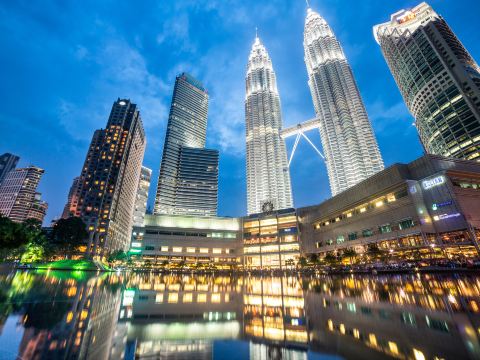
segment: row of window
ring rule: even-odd
[[[216,254],[220,254],[224,253],[227,254],[231,254],[235,253],[235,249],[210,248],[185,247],[181,247],[173,246],[174,247],[165,246],[155,247],[150,245],[146,245],[144,249],[148,251],[152,251],[157,250],[163,252],[168,252],[181,253],[185,252],[187,253],[191,253],[210,254],[208,253]],[[132,243],[132,247],[136,248],[135,243]]]
[[[325,245],[341,244],[345,242],[345,240],[349,241],[353,241],[361,238],[365,238],[373,236],[376,234],[382,234],[389,233],[393,231],[404,230],[415,226],[415,222],[410,218],[399,221],[395,226],[389,223],[378,226],[378,230],[376,231],[372,228],[363,229],[363,230],[359,232],[356,231],[349,233],[346,238],[343,234],[337,236],[335,240],[333,239],[327,239],[324,244],[322,240],[316,243],[317,248],[321,247]]]
[[[223,233],[223,232],[200,233],[196,232],[190,232],[184,231],[186,232],[170,231],[150,230],[146,230],[146,234],[155,235],[183,236],[200,237],[224,238],[236,238],[236,233],[230,232]]]
[[[408,196],[406,188],[401,190],[376,199],[374,200],[349,210],[345,211],[337,216],[330,219],[321,221],[313,225],[316,230],[329,225],[352,217],[355,215],[362,214],[370,210],[382,207],[384,205],[395,201],[398,199]]]

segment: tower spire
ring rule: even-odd
[[[309,0],[304,0],[306,1],[307,9],[311,9],[310,8]]]

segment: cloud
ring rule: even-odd
[[[403,101],[398,102],[391,105],[387,105],[383,102],[378,100],[373,103],[367,105],[367,112],[372,123],[375,132],[379,138],[387,139],[399,137],[408,138],[417,131],[413,125],[414,120]]]

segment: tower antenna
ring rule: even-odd
[[[255,37],[258,38],[258,27],[255,27],[256,34]]]
[[[309,0],[305,0],[306,2],[307,8],[310,8]]]

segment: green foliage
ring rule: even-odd
[[[88,237],[88,233],[86,229],[86,226],[82,219],[78,217],[71,217],[67,219],[60,219],[55,225],[53,229],[52,236],[54,242],[60,250],[69,254],[73,253],[80,245],[84,244]]]
[[[22,224],[15,223],[8,218],[0,215],[0,249],[6,253],[5,256],[10,250],[16,249],[28,242],[29,238],[26,228],[23,227]]]
[[[315,265],[319,263],[319,259],[318,254],[314,253],[313,253],[309,255],[309,259],[308,259],[311,264]]]
[[[306,267],[308,264],[307,259],[304,257],[303,256],[299,257],[299,259],[298,264],[302,267]]]
[[[116,262],[124,262],[128,260],[128,255],[122,250],[117,250],[113,252],[108,256],[107,261],[110,264]]]
[[[337,262],[338,260],[336,256],[331,252],[327,253],[324,259],[325,262],[329,264],[333,264]]]
[[[354,248],[348,248],[343,251],[343,257],[349,259],[351,265],[354,261],[357,256],[358,255]]]

